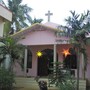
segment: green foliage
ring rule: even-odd
[[[7,21],[6,23],[5,21],[4,28],[4,36],[7,36],[9,34],[11,25],[11,22]]]
[[[61,90],[75,90],[76,86],[76,83],[73,77],[72,75],[71,77],[70,71],[71,70],[62,68],[62,64],[62,63],[58,62],[54,63],[55,65],[55,67],[51,69],[54,71],[49,75],[49,87],[51,84],[55,84],[56,86],[57,87]]]
[[[68,26],[66,26],[68,31],[70,32],[71,36],[71,40],[70,41],[73,46],[73,47],[76,51],[77,52],[78,52],[84,56],[84,61],[83,64],[84,62],[83,68],[84,66],[84,74],[83,72],[84,76],[83,74],[84,77],[83,77],[85,80],[85,72],[87,68],[87,59],[88,61],[86,50],[87,43],[87,39],[86,34],[87,36],[90,30],[90,19],[89,21],[90,16],[90,12],[88,9],[86,13],[85,12],[81,14],[76,14],[76,12],[75,11],[71,11],[71,15],[73,16],[69,16],[66,20]],[[80,57],[78,55],[76,56]],[[79,60],[80,58],[77,59]]]
[[[0,55],[4,56],[2,57],[2,61],[3,61],[6,55],[9,54],[11,62],[11,68],[15,61],[19,62],[17,63],[22,63],[22,59],[24,58],[24,54],[25,46],[21,45],[22,44],[17,44],[17,41],[16,41],[12,38],[8,36],[8,37],[1,38],[0,41],[3,45],[0,46]]]
[[[66,28],[67,28],[68,33],[69,31],[69,35],[70,33],[72,37],[78,32],[82,32],[84,29],[85,32],[83,35],[87,34],[85,33],[87,32],[88,32],[90,27],[90,23],[88,17],[90,13],[90,11],[88,11],[85,13],[80,14],[76,14],[76,12],[74,11],[70,11],[71,15],[72,16],[70,16],[66,19],[65,20],[67,24],[65,27]]]
[[[80,30],[77,30],[75,35],[71,38],[71,43],[75,49],[75,50],[78,49],[81,54],[83,54],[84,58],[84,62],[85,66],[84,64],[84,70],[88,69],[87,68],[87,62],[88,58],[86,57],[88,57],[86,52],[87,40],[86,36],[87,32],[86,30],[82,29],[83,30],[78,31]]]
[[[4,68],[0,68],[0,90],[12,90],[13,86],[13,85],[15,82],[14,78],[14,74],[13,73],[9,71]]]
[[[28,7],[26,4],[22,5],[21,2],[22,4],[22,0],[8,0],[8,7],[12,12],[13,16],[12,14],[12,19],[10,31],[11,29],[13,34],[14,30],[18,31],[22,29],[20,28],[24,28],[28,26],[27,22],[30,23],[31,23],[31,17],[29,16],[29,12],[33,11],[32,10],[32,8]]]
[[[31,24],[40,23],[44,20],[42,19],[38,19],[34,18],[31,22]]]

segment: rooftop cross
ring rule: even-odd
[[[51,14],[49,10],[48,13],[45,14],[45,16],[48,16],[48,22],[50,22],[50,16],[54,14],[52,12]]]

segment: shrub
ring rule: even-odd
[[[52,68],[53,72],[49,75],[49,87],[51,83],[52,84],[56,84],[54,85],[60,89],[58,90],[75,90],[76,86],[76,81],[75,81],[73,76],[71,75],[70,70],[71,69],[66,69],[61,67],[63,66],[58,62],[55,63],[56,65],[55,64],[56,68]]]
[[[14,74],[8,70],[7,70],[4,68],[0,68],[0,90],[12,90],[13,86],[13,83],[15,83],[14,78]]]

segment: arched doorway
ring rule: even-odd
[[[71,74],[74,75],[75,75],[75,69],[77,69],[77,56],[75,50],[72,48],[69,49],[70,55],[67,55],[66,58],[63,54],[64,62],[63,60],[64,64],[64,68],[67,68],[71,70]]]
[[[52,72],[52,71],[49,69],[53,67],[53,50],[51,49],[44,49],[46,50],[42,50],[43,55],[40,57],[38,57],[38,74],[37,72],[38,76],[46,76]]]

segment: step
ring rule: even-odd
[[[36,82],[35,78],[31,78],[21,77],[16,77],[15,79],[16,83],[15,86],[18,87],[25,87],[29,88],[30,87],[34,87],[38,88],[39,87],[37,82]],[[79,86],[80,90],[86,90],[86,80],[79,80]],[[39,81],[42,80],[46,81],[48,86],[48,78],[39,78]],[[52,85],[49,85],[52,86],[53,89],[55,86],[53,83]],[[48,87],[50,88],[52,87]]]
[[[15,78],[15,82],[16,82],[15,86],[18,87],[25,87],[29,88],[30,87],[35,87],[33,86],[38,87],[38,83],[36,82],[34,78],[28,78],[20,77],[22,78],[18,77],[20,78]]]

